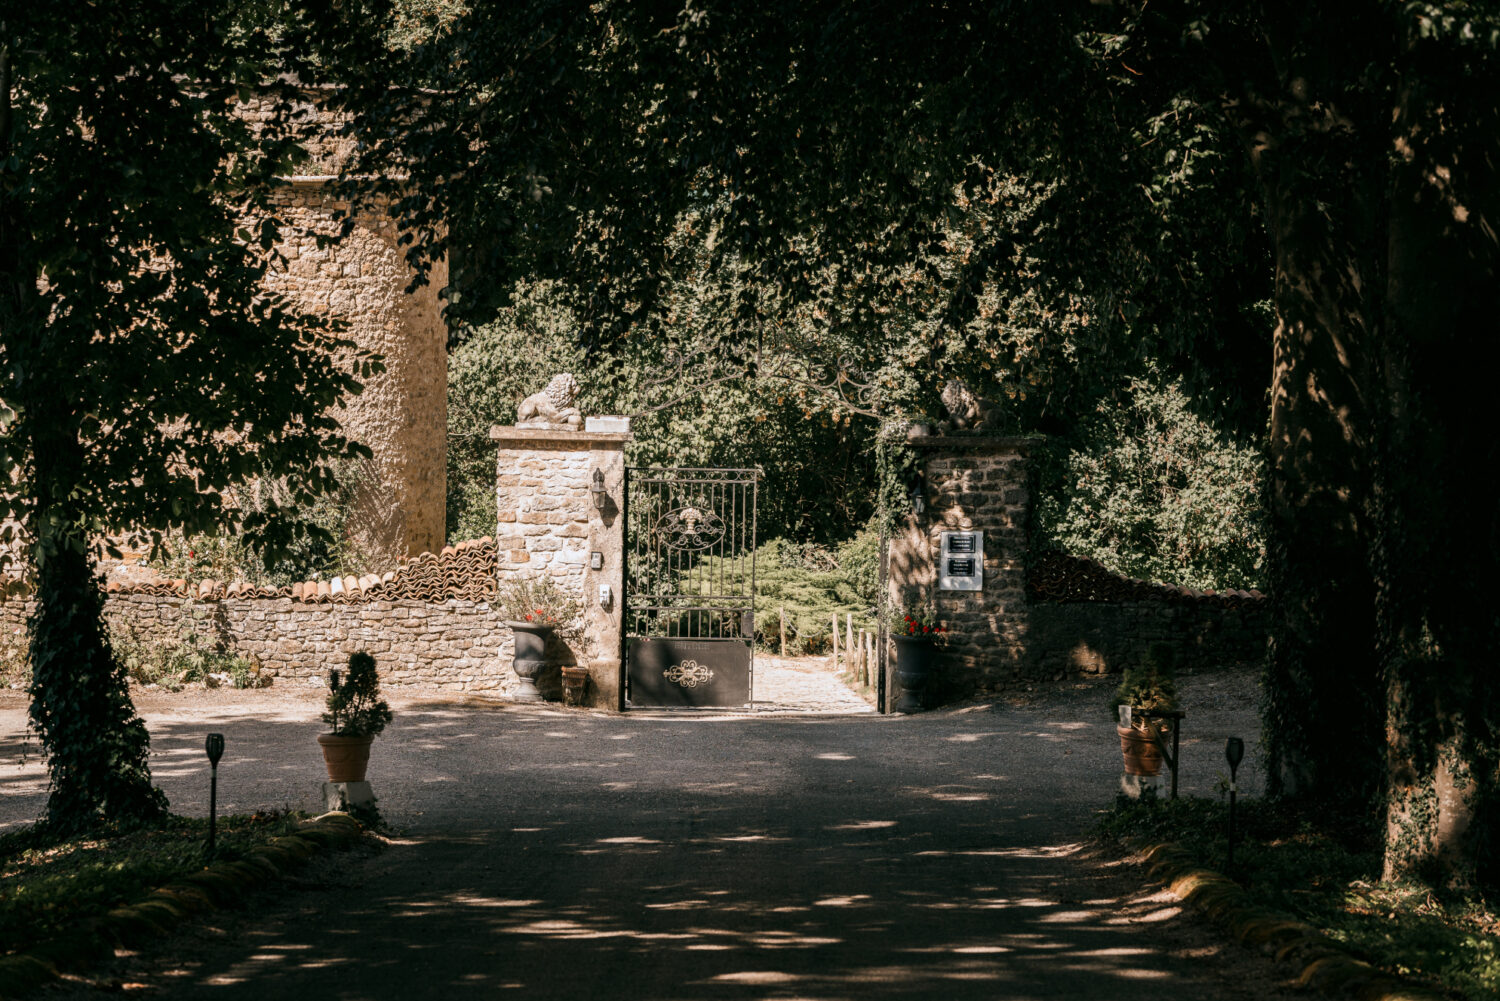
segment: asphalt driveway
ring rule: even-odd
[[[1228,947],[1162,930],[1183,924],[1171,900],[1120,891],[1139,882],[1098,864],[1081,845],[1093,816],[1111,801],[1121,767],[1102,689],[1059,692],[1028,704],[983,703],[912,717],[759,717],[609,716],[433,697],[400,699],[397,721],[377,742],[370,773],[384,814],[402,832],[383,853],[343,859],[311,875],[303,891],[197,930],[149,956],[124,959],[120,982],[163,998],[765,998],[1240,998],[1276,996],[1270,969]],[[155,774],[180,812],[201,812],[207,801],[203,733],[219,729],[227,738],[219,795],[226,811],[317,804],[316,693],[226,693],[218,699],[142,699],[156,750]],[[1210,793],[1222,770],[1223,737],[1236,732],[1254,748],[1253,684],[1241,676],[1187,678],[1183,791]],[[17,768],[11,739],[0,779],[0,825],[35,816],[41,796],[37,762]],[[18,706],[0,701],[0,734],[13,731]],[[1258,785],[1254,751],[1241,788]]]

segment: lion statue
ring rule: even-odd
[[[578,430],[584,425],[580,411],[572,405],[579,391],[578,383],[570,373],[559,373],[552,378],[545,389],[528,397],[522,401],[517,410],[517,427],[562,428]]]
[[[941,425],[944,430],[991,430],[1000,426],[1003,416],[1000,406],[993,401],[975,394],[965,382],[956,377],[947,381],[939,396],[946,412],[946,419]]]

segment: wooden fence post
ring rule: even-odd
[[[845,651],[847,667],[852,676],[856,673],[856,660],[852,619],[852,613],[846,613],[845,628]]]
[[[836,610],[832,615],[831,649],[832,653],[832,665],[835,672],[839,672],[839,625]]]
[[[779,654],[782,658],[786,656],[786,631],[785,610],[783,605],[779,609],[780,631],[780,641]]]

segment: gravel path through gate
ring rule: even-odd
[[[269,897],[249,912],[224,912],[141,956],[122,958],[111,984],[162,998],[626,998],[630,999],[881,998],[1275,999],[1283,996],[1268,962],[1204,934],[1165,893],[1140,892],[1139,876],[1096,859],[1084,844],[1090,820],[1112,797],[1119,770],[1119,748],[1097,684],[1017,701],[978,702],[918,716],[615,716],[405,692],[396,697],[397,720],[376,745],[371,776],[387,819],[403,830],[382,853],[337,858],[309,872],[297,894]],[[219,791],[224,810],[313,805],[319,780],[317,691],[146,695],[139,702],[153,733],[156,775],[179,811],[202,813],[207,798],[202,734],[219,729],[227,738]],[[1184,790],[1207,795],[1217,778],[1226,734],[1254,737],[1253,681],[1237,674],[1185,678]],[[14,764],[25,700],[0,695],[0,828],[35,816],[42,798],[39,763]],[[1259,786],[1254,752],[1241,788]],[[94,998],[99,992],[77,986],[54,996]]]
[[[762,712],[831,713],[844,714],[874,714],[875,708],[847,686],[831,668],[831,658],[823,657],[788,658],[757,654],[754,663],[753,681],[756,710]]]

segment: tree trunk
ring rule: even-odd
[[[1281,141],[1261,133],[1251,137],[1252,157],[1263,189],[1274,250],[1276,314],[1271,405],[1268,575],[1273,613],[1263,709],[1270,763],[1269,786],[1272,794],[1305,795],[1322,800],[1364,803],[1380,789],[1381,719],[1374,640],[1373,583],[1368,565],[1369,415],[1362,387],[1367,384],[1369,342],[1376,320],[1371,243],[1380,204],[1378,183],[1351,170],[1326,167],[1362,162],[1343,146],[1355,144],[1333,130]]]
[[[37,603],[29,624],[32,667],[30,718],[47,755],[51,784],[47,813],[47,825],[69,834],[111,823],[134,825],[158,819],[166,812],[166,797],[151,784],[149,769],[149,734],[130,701],[124,669],[113,657],[103,617],[103,596],[88,553],[88,540],[81,528],[51,505],[40,505],[33,526],[33,556],[37,577]],[[34,459],[37,484],[56,484],[79,449],[53,439]]]
[[[91,565],[89,521],[78,511],[85,457],[77,435],[79,420],[92,401],[72,398],[82,390],[56,365],[57,334],[37,285],[43,270],[33,251],[31,221],[7,184],[0,200],[0,329],[4,329],[3,359],[7,366],[6,402],[18,412],[9,457],[21,470],[15,486],[30,496],[23,507],[37,582],[36,606],[29,622],[31,664],[30,719],[46,754],[51,782],[46,823],[63,834],[82,831],[111,822],[132,825],[165,815],[167,799],[149,781],[149,735],[130,702],[124,669],[114,660],[103,620],[103,595]],[[0,160],[11,148],[13,82],[8,45],[0,45]]]
[[[1500,512],[1492,485],[1500,454],[1492,419],[1476,419],[1494,393],[1492,371],[1473,360],[1478,343],[1493,342],[1500,317],[1500,165],[1500,121],[1490,98],[1495,81],[1450,78],[1441,95],[1410,84],[1399,97],[1387,288],[1387,322],[1382,353],[1384,388],[1390,405],[1377,479],[1378,529],[1374,549],[1387,713],[1386,744],[1388,784],[1384,878],[1416,877],[1430,883],[1462,887],[1500,883],[1500,691],[1494,668],[1500,622],[1493,596],[1500,571]]]

